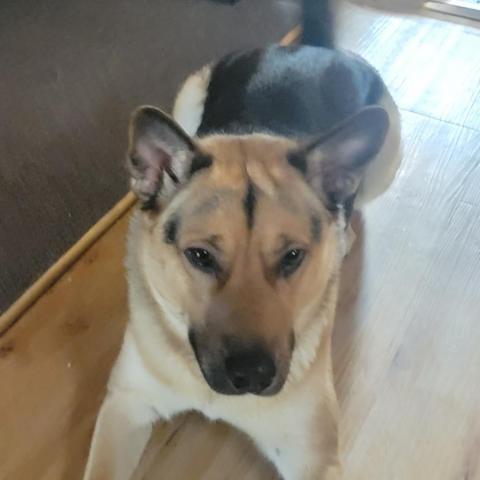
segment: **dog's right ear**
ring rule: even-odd
[[[141,201],[143,210],[157,209],[160,197],[167,198],[172,195],[185,179],[187,171],[198,151],[193,141],[171,117],[157,108],[144,106],[137,109],[132,115],[129,128],[128,168],[131,176],[131,188]]]

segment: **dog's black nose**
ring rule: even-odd
[[[228,354],[225,360],[225,369],[229,380],[232,386],[238,394],[247,393],[260,394],[269,388],[272,384],[276,374],[276,369],[275,364],[271,356],[264,348],[258,347],[253,347],[243,350],[239,350]]]

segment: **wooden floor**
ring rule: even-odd
[[[346,261],[334,341],[334,365],[342,415],[342,441],[346,480],[480,480],[480,54],[480,37],[477,29],[421,18],[403,18],[351,9],[340,42],[364,55],[381,71],[403,110],[406,159],[392,189],[364,212],[359,241]],[[121,220],[33,307],[0,339],[0,480],[47,480],[80,479],[96,414],[103,395],[108,372],[118,350],[127,316],[122,261],[127,218]],[[266,480],[276,476],[244,437],[223,424],[209,424],[191,413],[167,425],[159,425],[139,469],[137,479]]]

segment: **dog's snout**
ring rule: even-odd
[[[231,335],[214,335],[209,331],[199,332],[191,329],[189,333],[189,339],[199,367],[209,386],[216,392],[227,395],[236,395],[251,394],[265,396],[271,396],[277,394],[284,386],[289,371],[288,342],[286,340],[283,351],[280,344],[269,343],[262,338],[241,338]]]
[[[246,393],[260,394],[269,388],[272,384],[276,375],[276,367],[273,359],[269,353],[263,348],[259,347],[252,347],[235,351],[228,354],[225,359],[225,370],[230,383],[237,394]]]

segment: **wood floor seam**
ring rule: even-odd
[[[413,109],[404,108],[399,106],[400,112],[407,112],[411,114],[423,117],[427,119],[443,123],[447,125],[458,127],[464,129],[478,133],[480,133],[480,128],[476,128],[471,126],[465,125],[455,122],[440,118],[439,117],[422,112],[417,111]]]

